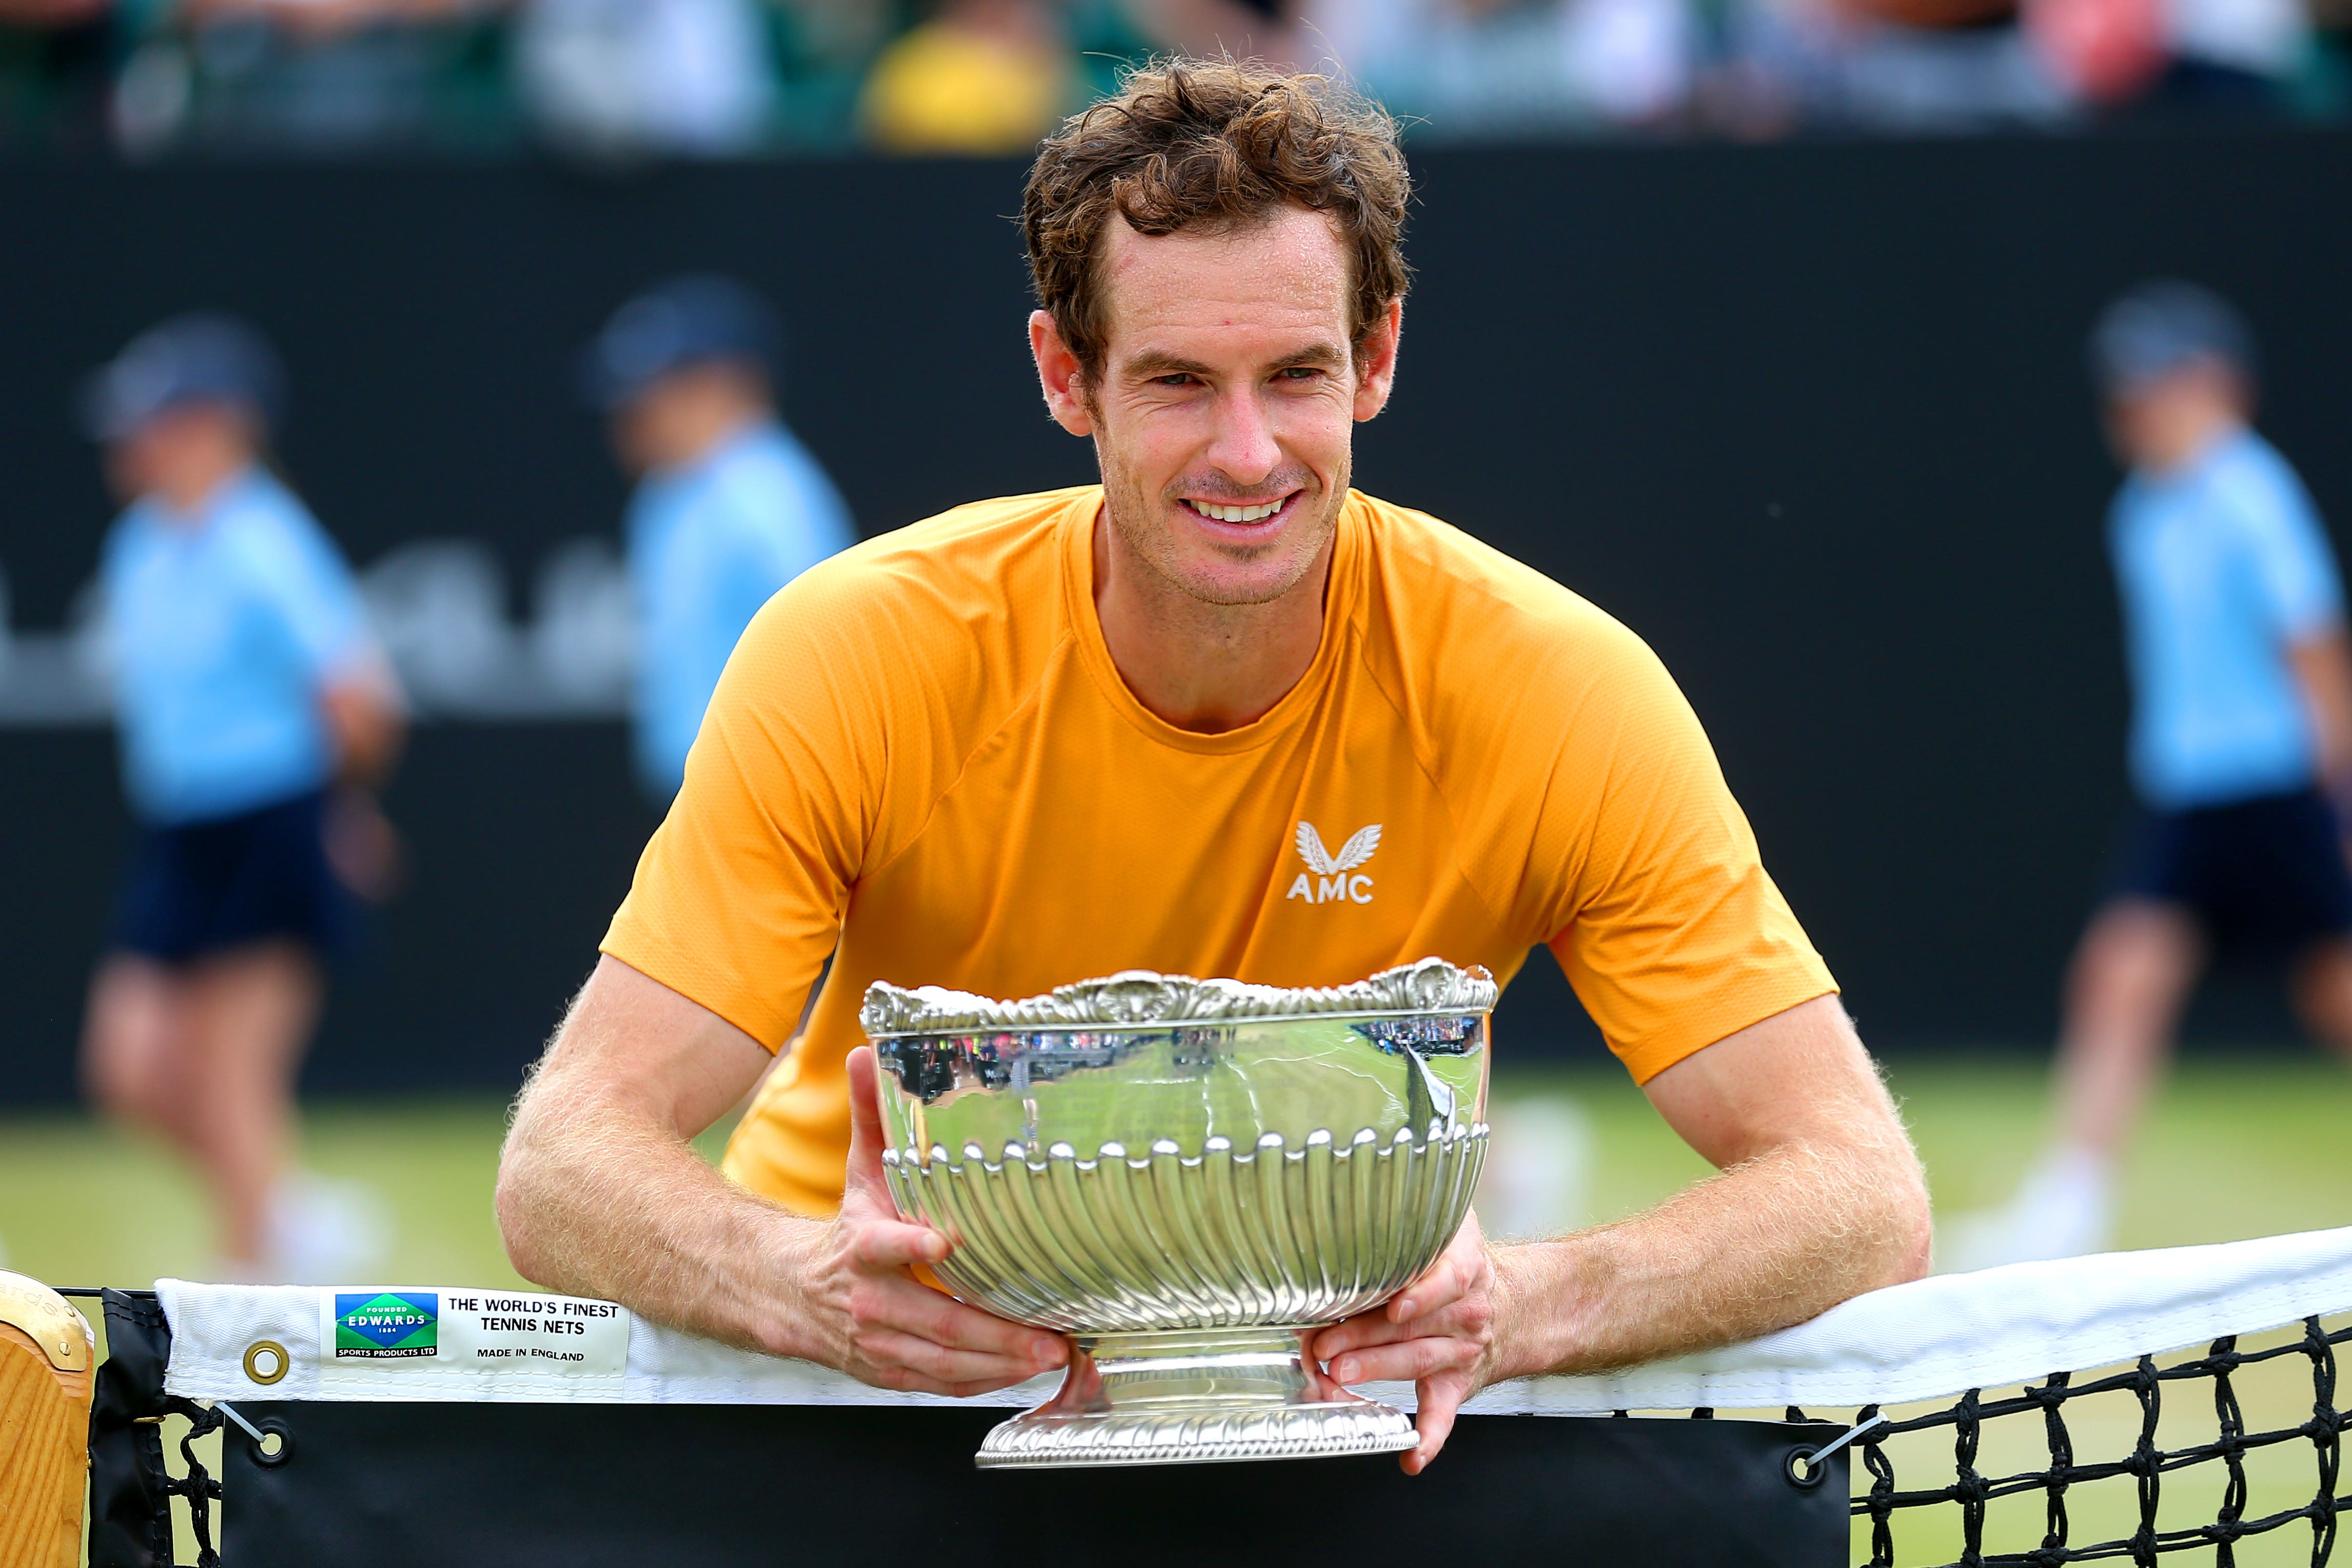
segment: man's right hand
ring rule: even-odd
[[[876,1095],[877,1065],[872,1048],[860,1046],[846,1059],[853,1130],[843,1203],[835,1219],[814,1237],[797,1269],[814,1349],[800,1352],[877,1386],[961,1397],[1009,1386],[1067,1363],[1069,1347],[1061,1336],[1013,1323],[962,1303],[916,1279],[913,1268],[941,1263],[950,1252],[950,1242],[934,1229],[900,1219],[887,1187],[880,1157],[883,1142]]]

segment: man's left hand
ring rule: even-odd
[[[1510,1290],[1473,1212],[1430,1269],[1382,1307],[1349,1319],[1317,1335],[1310,1352],[1340,1384],[1388,1380],[1414,1382],[1418,1397],[1418,1446],[1400,1457],[1406,1474],[1419,1474],[1442,1450],[1463,1401],[1504,1373]]]

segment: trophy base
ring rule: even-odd
[[[1412,1420],[1392,1406],[1350,1394],[1303,1354],[1302,1339],[1317,1326],[1278,1326],[1077,1336],[1065,1384],[1053,1400],[990,1431],[975,1459],[980,1468],[1039,1468],[1234,1461],[1396,1452],[1412,1448],[1417,1439]]]

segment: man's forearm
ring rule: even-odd
[[[1496,1269],[1505,1281],[1515,1351],[1500,1376],[1596,1371],[1748,1338],[1800,1322],[1855,1294],[1925,1273],[1926,1194],[1908,1144],[1793,1142],[1734,1167],[1639,1216],[1560,1239],[1496,1247]]]
[[[802,1260],[823,1223],[800,1218],[727,1181],[677,1136],[639,1114],[560,1082],[536,1085],[519,1111],[498,1189],[497,1215],[517,1269],[551,1289],[619,1300],[648,1317],[700,1335],[776,1354],[810,1356],[813,1347],[797,1342],[796,1314],[778,1308],[798,1293]]]

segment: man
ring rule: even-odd
[[[2352,684],[2336,564],[2321,521],[2290,465],[2249,426],[2255,382],[2252,341],[2233,309],[2206,289],[2170,280],[2139,286],[2108,306],[2092,338],[2093,370],[2106,400],[2109,438],[2130,474],[2111,508],[2107,535],[2123,602],[2134,701],[2129,768],[2140,809],[2110,889],[2074,957],[2057,1068],[2061,1124],[2057,1143],[2006,1210],[1956,1226],[1948,1261],[1962,1268],[2097,1251],[2110,1241],[2115,1167],[2166,1058],[2178,1016],[2209,951],[2244,948],[2284,953],[2294,963],[2294,999],[2310,1029],[2339,1048],[2352,1049],[2352,889],[2336,805],[2352,785]]]
[[[1776,1328],[1925,1266],[1927,1199],[1909,1143],[1813,952],[1768,877],[1690,709],[1643,645],[1574,595],[1435,521],[1350,491],[1352,426],[1381,412],[1397,369],[1407,179],[1391,121],[1334,84],[1240,63],[1182,61],[1141,71],[1044,145],[1028,184],[1024,222],[1039,296],[1029,339],[1051,416],[1095,446],[1102,485],[974,505],[862,546],[799,579],[761,613],[727,670],[677,798],[606,939],[606,951],[518,1109],[498,1204],[516,1266],[553,1288],[602,1293],[699,1332],[825,1363],[882,1386],[967,1394],[1063,1364],[1064,1342],[959,1304],[917,1279],[946,1241],[895,1216],[880,1177],[871,1051],[857,1044],[860,993],[877,977],[1013,996],[1129,966],[1289,984],[1342,982],[1431,953],[1509,975],[1545,942],[1667,1121],[1726,1173],[1636,1221],[1547,1242],[1492,1248],[1470,1220],[1430,1272],[1385,1308],[1322,1331],[1311,1348],[1340,1381],[1418,1380],[1417,1471],[1440,1451],[1462,1398],[1498,1377],[1621,1363]],[[826,955],[834,964],[804,1034],[754,1100],[718,1175],[684,1142],[734,1103],[785,1041]]]
[[[128,790],[142,832],[112,941],[91,984],[84,1046],[85,1074],[95,1097],[114,1114],[163,1134],[196,1163],[222,1213],[221,1269],[232,1278],[324,1279],[371,1268],[384,1241],[382,1204],[363,1191],[295,1172],[292,1087],[320,1005],[325,967],[347,940],[352,891],[383,891],[392,839],[367,791],[387,770],[402,737],[397,692],[347,567],[330,537],[268,467],[266,442],[282,405],[282,379],[269,348],[252,329],[230,318],[192,314],[152,328],[93,378],[88,400],[91,433],[106,444],[108,477],[127,505],[107,542],[101,575]]]
[[[688,753],[727,658],[755,612],[786,581],[856,540],[846,510],[821,467],[783,426],[772,395],[780,335],[765,305],[742,285],[714,276],[677,278],[637,297],[618,310],[588,352],[585,380],[592,395],[609,414],[614,447],[624,466],[642,478],[628,510],[628,553],[639,618],[635,748],[642,786],[657,805],[667,806],[680,786]]]

